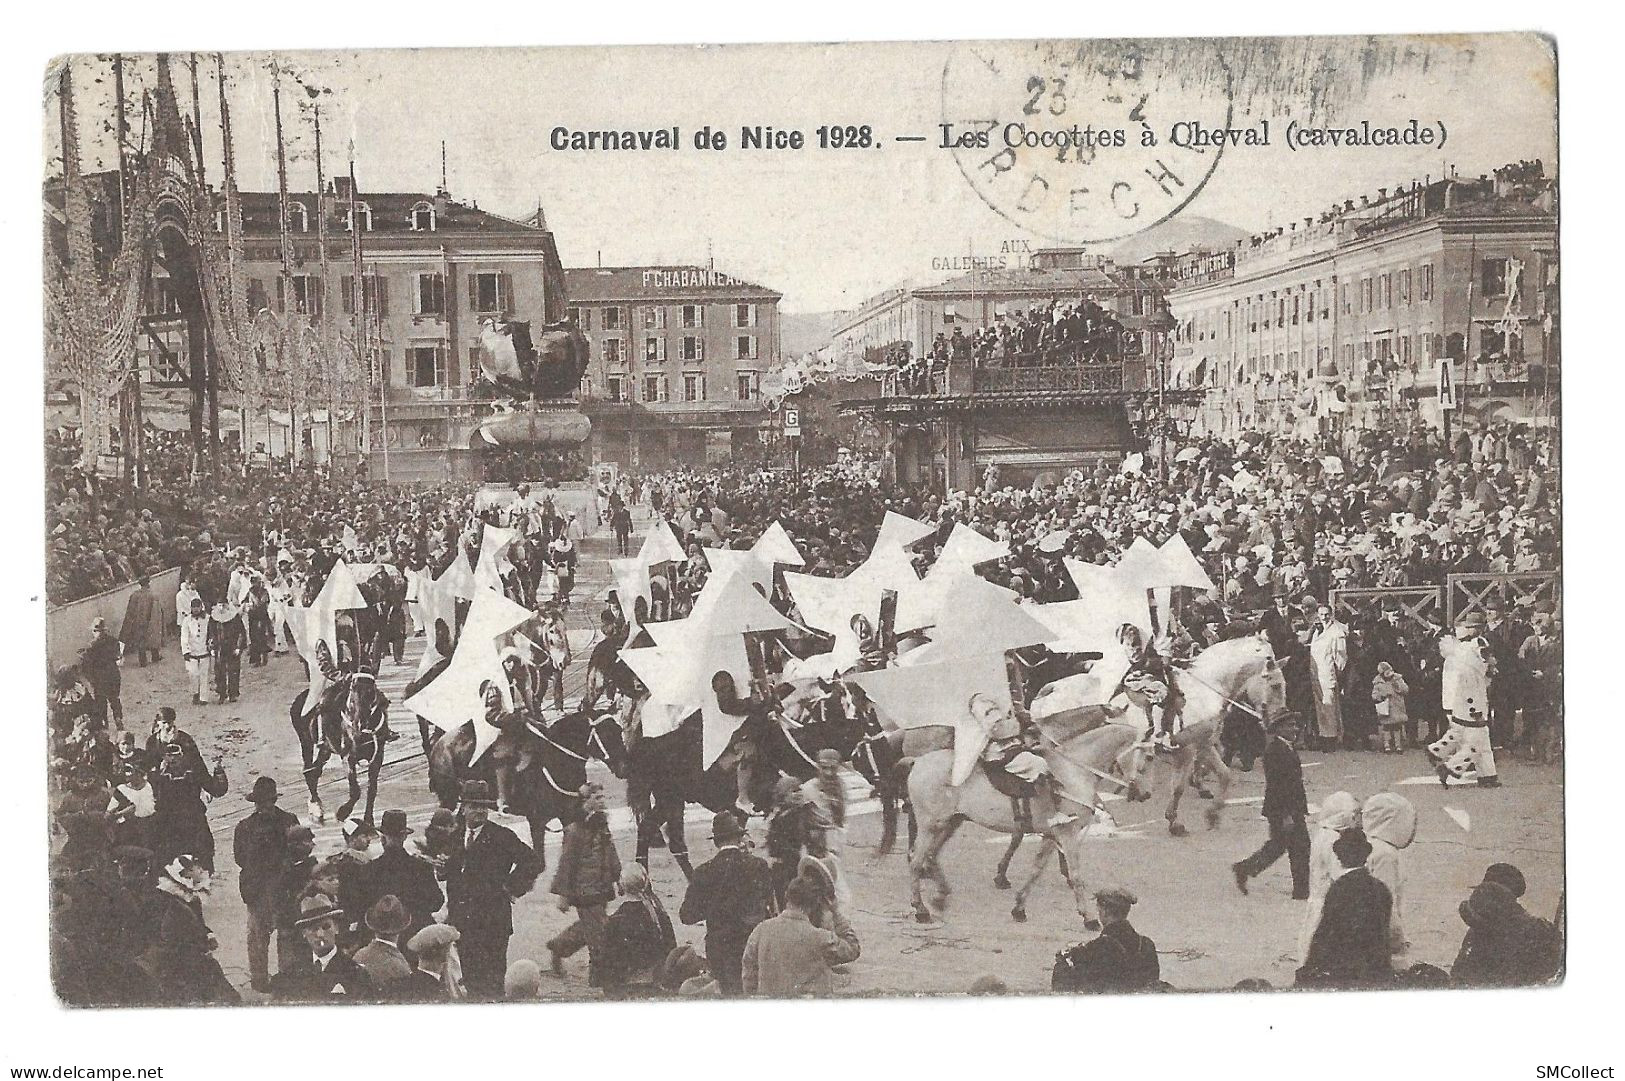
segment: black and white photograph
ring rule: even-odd
[[[22,982],[70,1030],[125,1011],[224,1006],[289,1025],[337,1007],[396,1030],[518,1003],[689,1003],[689,1031],[735,1023],[729,1000],[1144,995],[1142,1040],[1212,993],[1364,1012],[1407,992],[1418,1024],[1434,1001],[1508,987],[1559,995],[1578,949],[1566,919],[1570,858],[1565,811],[1564,379],[1557,36],[1534,32],[458,48],[214,49],[196,22],[166,51],[64,51],[41,69],[44,561],[45,740],[20,699],[14,766],[45,782],[45,829],[19,833],[15,888],[48,896],[49,968]]]

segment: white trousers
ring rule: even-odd
[[[1467,727],[1452,720],[1445,735],[1429,747],[1430,752],[1438,758],[1454,776],[1461,777],[1473,770],[1479,778],[1491,778],[1497,776],[1497,768],[1494,759],[1488,727]]]
[[[197,658],[189,657],[185,660],[188,684],[194,698],[206,698],[211,690],[210,684],[211,670],[210,658],[206,657]]]

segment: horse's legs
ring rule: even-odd
[[[665,831],[668,847],[677,863],[687,879],[692,879],[693,869],[688,852],[684,827],[684,813],[686,806],[683,801],[677,801],[675,808],[668,809],[665,819]]]
[[[1232,771],[1222,760],[1210,743],[1205,749],[1203,755],[1218,781],[1218,790],[1212,804],[1205,810],[1205,819],[1209,829],[1217,828],[1233,779]]]
[[[1178,820],[1178,810],[1182,795],[1190,783],[1195,766],[1196,753],[1191,748],[1180,748],[1170,799],[1165,815],[1170,834],[1177,837],[1186,835],[1188,831]]]
[[[1086,930],[1097,930],[1100,925],[1098,919],[1088,912],[1088,893],[1081,873],[1082,861],[1082,845],[1087,832],[1084,826],[1074,821],[1061,828],[1063,832],[1057,838],[1063,869],[1067,871],[1068,882],[1073,890],[1077,913],[1083,917]],[[1072,868],[1080,869],[1075,875]]]
[[[954,824],[951,820],[947,822],[938,821],[926,823],[920,842],[915,845],[909,863],[911,876],[912,896],[912,905],[917,922],[926,923],[932,920],[931,912],[922,896],[922,882],[928,877],[940,887],[943,883],[939,869],[935,868],[936,854],[952,833]]]
[[[1005,852],[997,865],[996,873],[993,880],[995,888],[1002,890],[1007,890],[1011,888],[1011,883],[1008,877],[1008,871],[1011,863],[1021,844],[1024,834],[1018,832],[1012,835],[1010,842]]]
[[[305,762],[303,773],[309,794],[307,809],[310,819],[319,824],[326,821],[326,812],[318,793],[318,783],[324,767],[331,753],[325,743],[312,749],[307,745],[304,752]]]
[[[1042,874],[1049,860],[1051,853],[1057,849],[1057,842],[1052,834],[1047,833],[1042,835],[1039,848],[1034,858],[1030,874],[1018,889],[1011,915],[1016,922],[1023,922],[1027,919],[1026,904],[1027,896]],[[1016,838],[1018,844],[1021,835],[1017,833]]]
[[[532,812],[527,818],[531,835],[532,846],[537,858],[539,870],[545,871],[547,865],[545,854],[546,827],[550,818],[543,816],[543,812]]]
[[[347,760],[347,777],[349,789],[348,797],[345,803],[341,805],[337,812],[337,817],[340,822],[346,821],[354,808],[360,800],[361,794],[358,771],[358,760],[350,756]]]
[[[378,779],[383,764],[384,750],[383,743],[379,743],[377,750],[370,761],[368,770],[366,799],[364,820],[370,827],[374,822],[374,810],[378,786]]]

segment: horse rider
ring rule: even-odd
[[[352,679],[359,672],[359,665],[352,653],[341,644],[336,661],[326,639],[318,639],[315,649],[316,664],[326,682],[317,700],[315,713],[319,720],[329,713],[342,710]],[[386,710],[381,720],[378,733],[385,743],[391,742],[398,738],[391,728]]]
[[[1159,748],[1172,749],[1173,726],[1175,714],[1168,701],[1172,684],[1165,658],[1155,643],[1145,642],[1138,627],[1131,623],[1122,623],[1118,633],[1118,640],[1128,655],[1130,668],[1122,679],[1122,687],[1135,699],[1143,702],[1149,724],[1147,735]]]
[[[1013,793],[1010,797],[1015,822],[1023,833],[1034,833],[1030,801],[1052,778],[1047,762],[1039,754],[1040,738],[1036,728],[1015,710],[1005,708],[991,696],[978,691],[968,702],[969,713],[988,738],[980,756],[984,766],[1001,773],[1010,780]]]
[[[512,709],[506,708],[502,687],[494,680],[487,680],[482,686],[486,721],[502,732],[489,751],[497,787],[497,810],[500,815],[514,814],[512,800],[517,774],[530,765],[530,753],[525,736],[525,726],[539,722],[540,713],[535,704],[533,672],[517,648],[509,646],[501,654],[502,677],[508,690],[507,701],[512,701]]]

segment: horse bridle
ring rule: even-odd
[[[1190,678],[1210,691],[1228,705],[1252,716],[1262,722],[1267,723],[1268,719],[1261,713],[1247,704],[1226,694],[1203,677],[1197,675],[1190,669],[1180,669],[1178,674]]]

